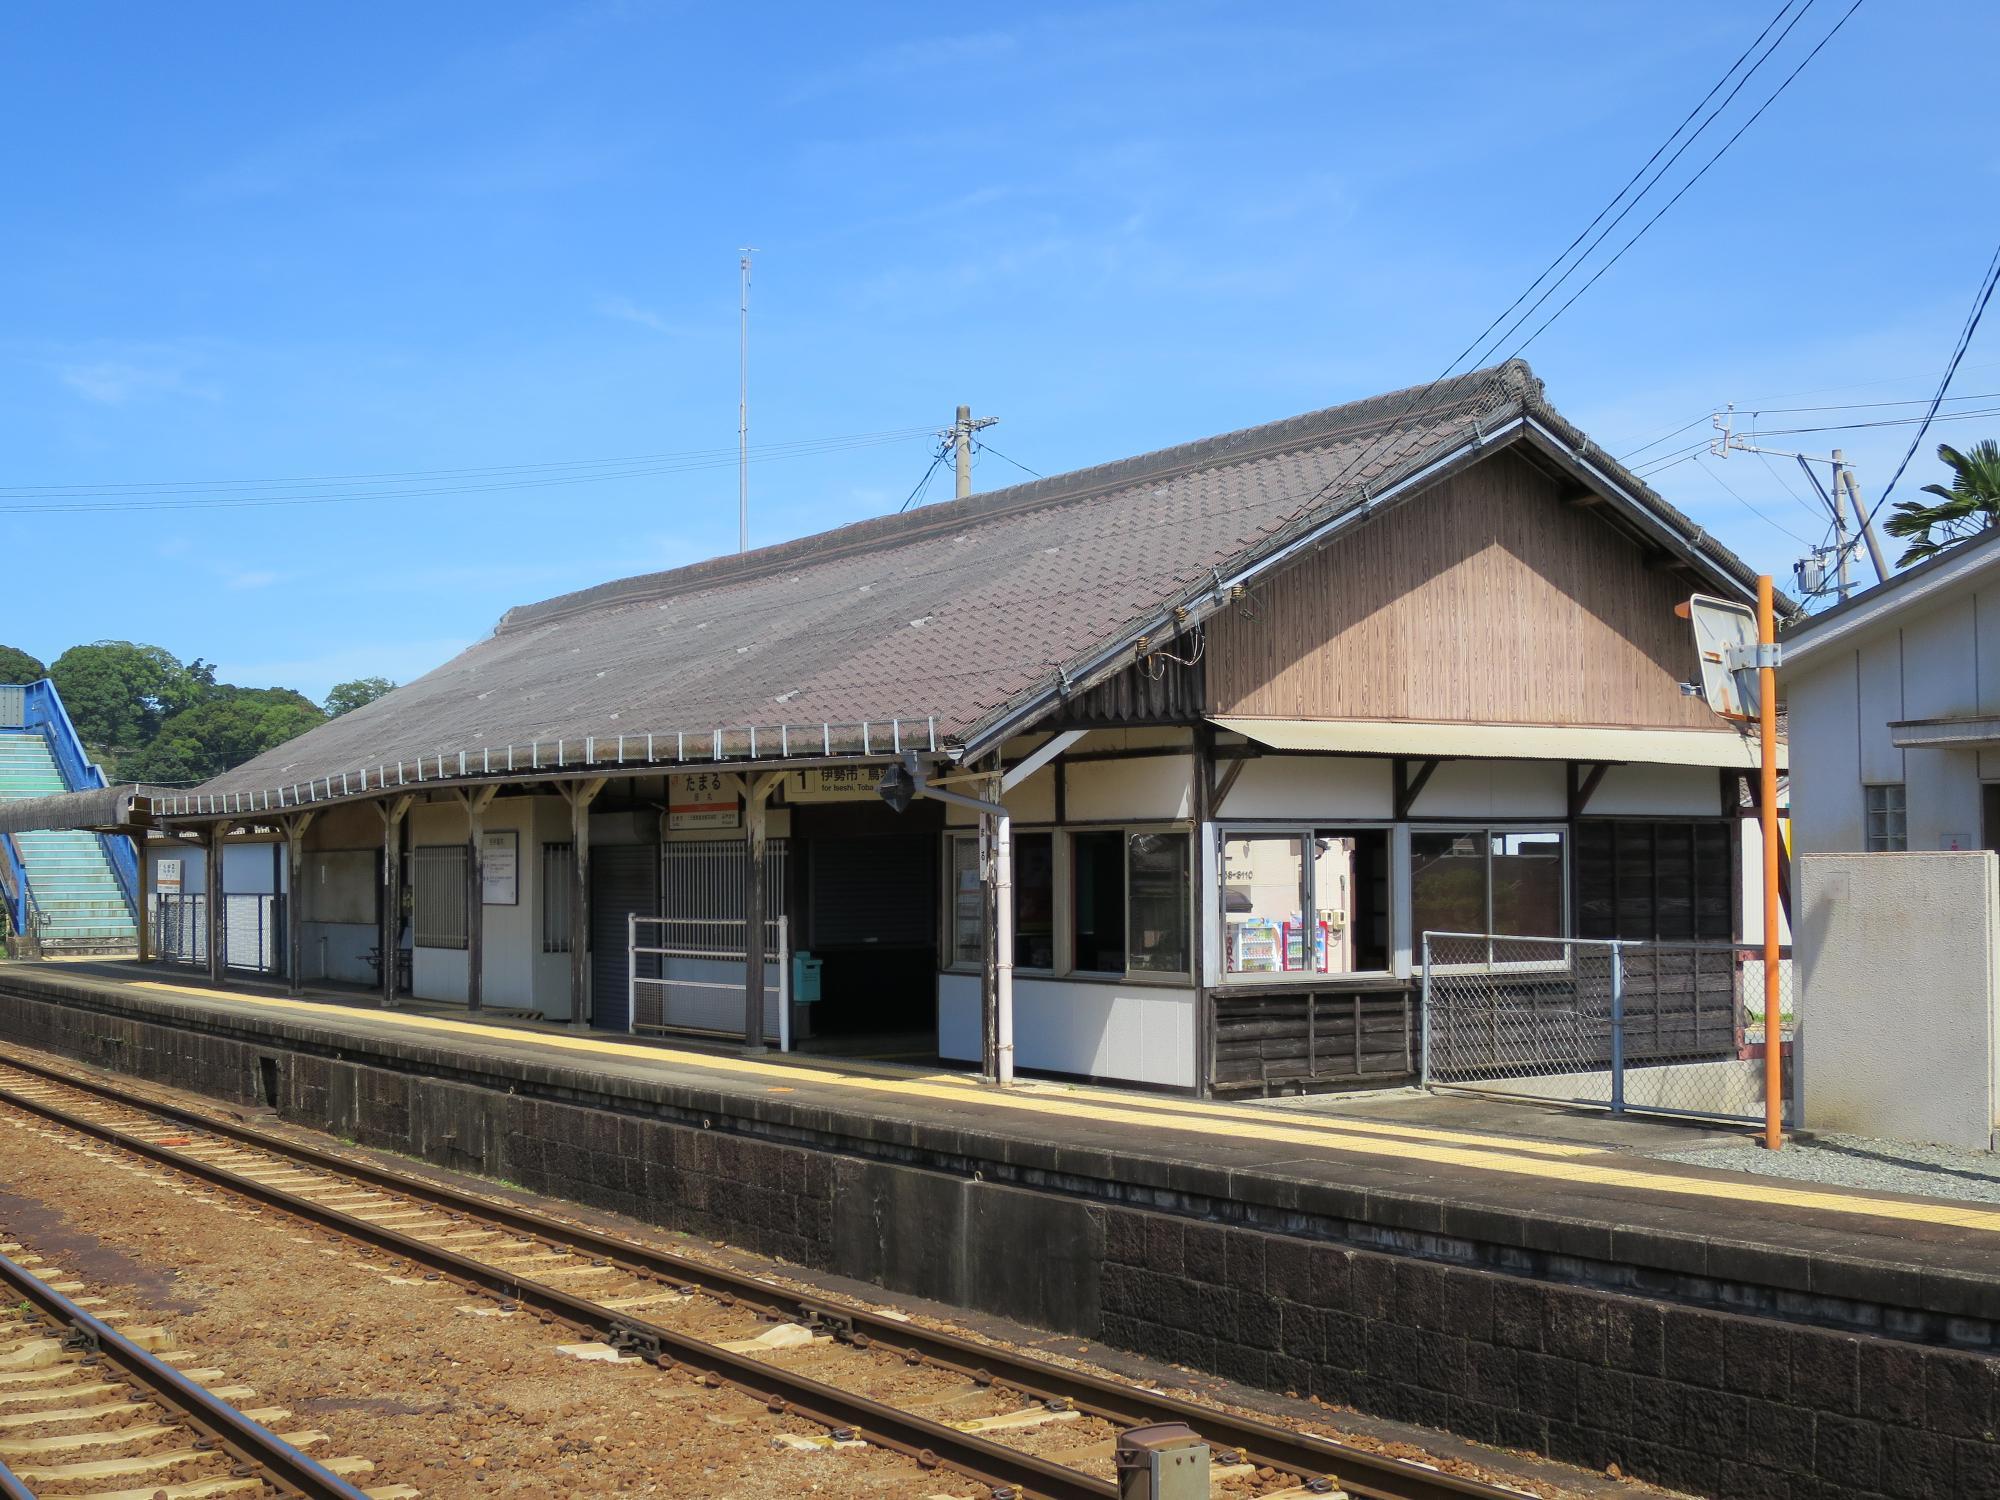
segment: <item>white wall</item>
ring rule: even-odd
[[[1278,818],[1385,820],[1393,816],[1392,767],[1387,760],[1350,757],[1265,755],[1246,761],[1220,806],[1213,810],[1218,820]]]
[[[1017,976],[1014,984],[1016,1065],[1021,1068],[1179,1087],[1194,1086],[1196,1005],[1194,989],[1124,983],[1034,979]],[[939,976],[938,1005],[939,1055],[976,1064],[981,1058],[980,976],[946,973]]]
[[[1714,817],[1722,810],[1720,771],[1711,767],[1643,765],[1614,765],[1608,768],[1586,807],[1586,816]]]
[[[1440,763],[1411,807],[1412,815],[1420,819],[1453,818],[1564,819],[1568,806],[1566,766],[1558,762],[1526,761],[1447,761]]]
[[[1860,851],[1865,847],[1864,784],[1902,782],[1906,789],[1909,849],[1977,848],[1982,837],[1980,778],[2000,780],[2000,751],[1897,749],[1888,726],[1892,721],[2000,714],[2000,586],[1974,591],[1969,586],[1922,609],[1891,617],[1861,641],[1824,647],[1784,673],[1793,787],[1795,849],[1799,853]]]
[[[2000,858],[1989,852],[1814,855],[1799,859],[1797,957],[1806,1127],[1992,1150],[2000,1088],[1996,1086],[1996,957],[2000,955]]]

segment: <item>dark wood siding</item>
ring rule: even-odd
[[[1166,647],[1174,656],[1194,664],[1185,666],[1160,656],[1121,671],[1085,692],[1074,694],[1037,727],[1055,730],[1072,727],[1197,723],[1203,718],[1205,697],[1203,648],[1198,647],[1200,637],[1183,637]]]
[[[1391,1082],[1416,1072],[1416,999],[1409,990],[1374,988],[1367,990],[1241,990],[1214,995],[1213,1089],[1218,1093],[1271,1093]]]
[[[1574,825],[1572,856],[1576,936],[1591,939],[1729,941],[1734,937],[1735,819],[1583,819]]]

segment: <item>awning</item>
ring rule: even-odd
[[[1974,715],[1906,721],[1891,721],[1888,726],[1892,744],[1899,748],[1973,750],[2000,749],[2000,715]]]
[[[150,800],[138,787],[127,785],[0,802],[0,835],[55,830],[125,831],[151,824]]]
[[[1216,717],[1210,722],[1274,750],[1449,759],[1458,758],[1547,760],[1571,762],[1653,764],[1752,769],[1759,763],[1756,737],[1730,730],[1680,730],[1395,721],[1315,720]],[[1787,751],[1782,742],[1778,748],[1779,767],[1787,766]]]

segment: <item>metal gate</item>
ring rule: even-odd
[[[1763,1119],[1766,1035],[1762,948],[1731,944],[1603,941],[1428,932],[1423,937],[1423,1079],[1427,1086],[1607,1109],[1747,1122]],[[1792,1062],[1798,1015],[1792,991],[1790,950],[1781,950],[1778,1040],[1786,1072],[1784,1115],[1795,1124],[1798,1072]]]
[[[660,849],[660,902],[657,915],[629,913],[623,944],[626,956],[625,986],[629,997],[628,1028],[634,1032],[688,1032],[741,1036],[744,1027],[748,850],[741,838],[666,842]],[[789,1044],[789,925],[787,911],[787,845],[776,838],[766,844],[763,875],[765,915],[762,951],[766,961],[765,1040]]]

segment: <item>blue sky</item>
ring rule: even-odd
[[[150,7],[80,3],[15,9],[0,66],[0,126],[10,144],[0,266],[0,505],[119,494],[150,509],[0,514],[9,568],[0,638],[46,657],[79,640],[131,637],[218,662],[224,679],[308,690],[374,671],[406,681],[484,633],[508,605],[735,547],[736,247],[759,246],[753,321],[753,444],[941,427],[961,400],[998,417],[995,450],[1049,473],[1429,379],[1560,250],[1751,40],[1773,4],[1033,7],[766,7],[480,4]],[[1619,454],[1726,403],[1794,406],[1917,398],[1933,387],[1994,243],[1990,202],[2000,151],[1983,91],[1962,86],[1950,59],[1994,55],[2000,15],[1991,5],[1870,1],[1721,164],[1527,352],[1560,408]],[[752,540],[774,541],[897,507],[930,460],[916,434],[754,464]],[[1796,467],[1739,456],[1664,470],[1662,491],[1782,582],[1814,523]],[[1910,435],[1894,426],[1772,442],[1844,447],[1872,497]],[[480,468],[475,479],[118,490],[170,481],[264,481]],[[1758,98],[1847,5],[1821,0],[1739,104]],[[1955,391],[2000,391],[2000,314],[1968,354]],[[312,506],[164,508],[163,499],[293,497],[371,494]],[[586,471],[512,468],[668,454],[709,459],[598,464],[585,483],[524,483]],[[1020,476],[989,452],[974,474],[980,489]],[[1962,421],[1933,434],[1968,441],[1993,429]],[[1938,476],[1926,451],[1898,494]],[[1818,422],[1904,414],[1908,407],[1829,413]]]

